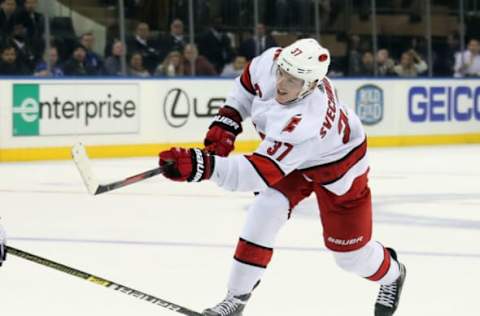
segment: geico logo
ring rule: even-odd
[[[408,95],[408,114],[409,118],[412,122],[439,121],[459,121],[480,120],[480,87],[472,88],[467,86],[449,87],[427,87],[417,86],[410,88]]]
[[[38,102],[32,98],[27,98],[17,107],[13,109],[14,113],[20,114],[23,120],[27,122],[32,122],[38,119],[60,120],[61,119],[83,119],[85,126],[88,126],[90,120],[100,118],[112,118],[116,119],[124,117],[130,118],[135,116],[136,110],[136,103],[132,100],[112,100],[111,95],[107,94],[107,100],[61,100],[57,97],[50,101],[43,101]]]

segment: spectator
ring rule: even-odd
[[[11,44],[6,44],[1,50],[0,71],[0,75],[25,75],[32,74],[28,70],[26,66],[19,60],[17,60],[17,53],[15,47]]]
[[[121,59],[122,57],[125,53],[125,47],[122,41],[121,41],[117,39],[113,42],[111,50],[111,54],[105,61],[105,71],[107,75],[116,76],[124,75],[122,74],[121,63]]]
[[[455,66],[454,64],[455,77],[476,77],[480,76],[480,42],[476,39],[471,39],[468,44],[467,48],[464,52],[460,52],[455,55]]]
[[[427,55],[428,55],[427,41],[425,37],[419,36],[415,36],[410,39],[410,45],[409,49],[413,49],[423,60],[425,60]]]
[[[236,77],[242,74],[244,68],[247,63],[247,59],[243,56],[236,56],[233,62],[226,65],[223,70],[221,74],[222,77]]]
[[[23,13],[26,18],[26,22],[27,34],[30,40],[35,41],[41,40],[43,36],[44,32],[44,18],[43,14],[36,12],[37,7],[38,3],[37,0],[26,0],[24,4],[24,8]]]
[[[87,52],[86,48],[82,45],[78,43],[74,47],[71,58],[64,64],[63,70],[65,75],[74,76],[90,76],[97,75],[95,69],[90,66],[86,64],[86,56]]]
[[[259,55],[267,49],[273,47],[278,46],[275,40],[271,35],[266,33],[266,26],[262,23],[258,23],[255,30],[255,35],[252,37],[247,39],[240,44],[239,51],[240,55],[244,56],[249,60],[253,59],[254,57]]]
[[[400,77],[416,77],[426,71],[428,67],[426,63],[414,50],[411,49],[406,52],[404,52],[401,56],[400,64],[396,65],[394,68],[394,73]]]
[[[394,70],[393,70],[395,65],[393,60],[389,57],[389,51],[386,49],[379,49],[377,53],[377,59],[376,57],[378,75],[381,76],[389,76],[394,74]]]
[[[319,3],[319,19],[321,24],[320,26],[322,30],[324,30],[328,28],[335,20],[338,14],[339,8],[337,4],[336,6],[336,1],[326,0],[320,0]],[[309,10],[310,10],[309,6],[308,6],[304,9]]]
[[[58,64],[58,51],[55,46],[51,46],[49,52],[45,52],[44,56],[44,60],[40,61],[36,66],[34,72],[34,76],[45,77],[60,77],[64,75],[62,68]],[[48,66],[45,60],[48,58],[50,62],[50,71],[48,70]]]
[[[142,53],[138,52],[134,52],[130,57],[129,62],[128,76],[143,77],[150,77],[150,74],[143,64],[143,58]]]
[[[139,6],[143,5],[147,1],[141,0],[124,0],[124,4],[125,16],[127,18],[133,18]],[[101,0],[101,3],[109,10],[117,10],[118,0]]]
[[[233,50],[230,39],[224,31],[222,26],[222,22],[221,18],[216,17],[218,18],[214,18],[213,22],[209,28],[199,37],[198,41],[198,45],[200,53],[204,56],[213,64],[215,68],[217,73],[221,72],[225,64],[231,61],[233,54]]]
[[[184,65],[183,58],[182,54],[178,51],[171,51],[164,60],[157,68],[155,72],[155,76],[166,76],[170,77],[179,76],[184,76]]]
[[[195,75],[200,76],[212,76],[217,75],[215,68],[204,56],[198,54],[198,48],[193,44],[187,44],[184,49],[183,55],[184,59],[184,71],[185,75],[193,75],[193,67],[195,70]],[[194,67],[191,66],[194,65]]]
[[[170,52],[175,51],[181,52],[184,48],[188,41],[184,33],[184,26],[183,22],[179,19],[174,19],[170,25],[170,33],[164,36],[160,41],[160,47],[159,49],[161,53],[160,59],[164,59]]]
[[[458,33],[452,33],[447,36],[447,41],[437,49],[438,54],[438,58],[436,59],[435,68],[435,75],[444,76],[452,76],[453,74],[455,63],[455,57],[456,53],[460,50],[460,42]]]
[[[357,75],[364,76],[373,76],[374,74],[374,56],[372,52],[371,51],[367,51],[362,54],[362,62],[360,66],[360,71]]]
[[[360,37],[357,35],[352,35],[349,41],[349,47],[347,57],[348,68],[347,71],[348,75],[356,75],[360,73],[360,69],[362,62],[362,55],[360,49]]]
[[[11,35],[12,44],[14,45],[17,51],[17,59],[23,63],[28,68],[30,73],[33,73],[34,68],[37,62],[40,58],[43,52],[43,45],[39,46],[34,46],[27,36],[27,30],[25,26],[26,23],[25,16],[17,15],[13,23],[13,29]]]
[[[13,29],[13,22],[15,17],[15,13],[17,6],[15,0],[0,0],[0,36],[3,41]]]
[[[330,56],[331,58],[331,62],[329,68],[329,70],[327,76],[330,77],[344,77],[345,75],[345,58],[343,57]]]
[[[147,23],[142,22],[137,25],[134,37],[127,43],[128,50],[130,51],[141,52],[144,64],[147,70],[152,73],[158,64],[160,60],[160,55],[158,50],[154,48],[154,46],[150,38],[150,29]]]
[[[88,32],[83,34],[80,36],[80,43],[85,47],[87,52],[86,55],[86,65],[87,65],[95,70],[98,74],[102,74],[104,66],[102,65],[104,64],[102,58],[96,53],[93,50],[95,42],[95,38],[93,33],[92,32]]]

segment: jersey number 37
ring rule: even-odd
[[[280,161],[284,159],[293,148],[294,147],[292,144],[284,142],[274,141],[273,145],[267,149],[267,153],[271,156],[273,156],[277,154],[278,151],[279,153],[278,157],[274,158],[278,161]]]

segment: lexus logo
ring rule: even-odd
[[[224,97],[211,97],[206,100],[199,101],[197,97],[190,98],[184,90],[179,88],[172,88],[165,96],[163,104],[163,111],[165,119],[171,127],[179,128],[185,125],[191,115],[198,119],[207,118],[212,118],[217,114],[220,107],[224,105],[226,100]]]
[[[166,95],[164,99],[163,108],[164,116],[167,122],[170,126],[178,128],[184,126],[187,122],[191,107],[189,98],[187,94],[184,90],[178,88],[174,88],[169,91]]]

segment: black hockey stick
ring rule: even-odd
[[[93,194],[95,195],[114,190],[124,186],[132,184],[146,179],[162,173],[163,171],[161,167],[157,167],[157,168],[149,170],[122,180],[107,184],[100,184],[97,188]]]
[[[7,253],[36,263],[71,275],[91,282],[104,287],[109,288],[142,300],[165,308],[169,310],[174,311],[180,314],[194,316],[199,316],[203,315],[199,313],[182,306],[170,302],[154,296],[117,283],[79,270],[27,252],[14,248],[10,246],[6,246]]]
[[[91,164],[85,149],[82,143],[78,143],[73,146],[71,151],[72,157],[87,189],[91,194],[95,195],[114,190],[149,178],[162,173],[163,171],[162,167],[158,167],[127,178],[116,182],[105,184],[99,184],[92,171]]]

